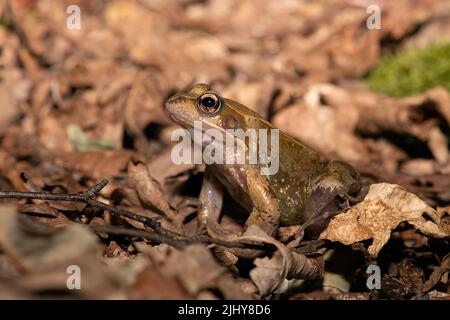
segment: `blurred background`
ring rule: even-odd
[[[89,149],[134,149],[152,159],[169,145],[171,131],[174,127],[162,111],[163,102],[171,94],[198,82],[209,83],[224,96],[238,101],[262,114],[280,128],[314,148],[327,158],[341,158],[363,167],[369,165],[383,171],[396,171],[418,174],[429,174],[447,171],[449,119],[448,92],[450,86],[449,1],[425,0],[375,1],[353,0],[323,1],[284,0],[278,1],[226,0],[172,0],[104,1],[2,0],[0,6],[1,67],[0,100],[1,117],[0,124],[1,149],[11,154],[35,148],[56,154]],[[67,8],[74,3],[80,8],[79,29],[68,28],[74,13]]]
[[[375,180],[401,184],[434,206],[448,207],[450,200],[450,173],[449,150],[450,122],[450,1],[434,0],[169,0],[63,0],[0,0],[0,190],[26,190],[19,173],[27,172],[37,187],[64,185],[67,191],[77,192],[100,179],[107,178],[113,182],[105,190],[106,195],[126,181],[127,163],[133,157],[145,162],[151,175],[166,189],[173,183],[188,183],[192,197],[198,195],[200,169],[192,166],[176,167],[170,161],[171,132],[176,127],[164,113],[163,102],[172,94],[199,82],[208,83],[225,97],[238,101],[255,110],[279,128],[313,148],[325,159],[341,159],[350,162],[365,175]],[[179,192],[165,191],[172,203],[182,199]],[[68,6],[78,5],[80,15],[76,18],[77,11]]]

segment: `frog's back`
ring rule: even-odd
[[[292,225],[302,223],[302,215],[311,190],[311,182],[324,171],[324,164],[320,161],[320,157],[312,150],[293,138],[280,131],[279,158],[279,169],[277,173],[268,177],[269,181],[278,200],[281,212],[281,225]]]

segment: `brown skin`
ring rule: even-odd
[[[261,175],[259,165],[239,164],[214,164],[206,166],[203,185],[200,195],[199,220],[210,236],[230,241],[237,236],[220,226],[218,222],[223,202],[223,187],[225,187],[231,196],[250,212],[245,228],[254,223],[270,235],[274,234],[279,225],[311,224],[331,216],[342,209],[342,202],[357,202],[363,198],[367,190],[358,173],[349,164],[339,161],[333,161],[327,164],[322,162],[316,153],[298,141],[280,131],[279,136],[279,171],[273,175]],[[202,121],[202,129],[215,128],[225,132],[225,129],[274,129],[272,125],[255,112],[236,102],[222,97],[204,84],[197,84],[188,91],[179,93],[169,98],[165,105],[167,112],[172,119],[186,129],[192,130],[194,121]],[[252,257],[258,254],[254,250],[235,252],[239,256]]]

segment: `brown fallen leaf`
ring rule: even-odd
[[[146,165],[140,162],[136,163],[130,162],[128,165],[128,173],[130,184],[135,187],[139,197],[143,204],[157,210],[173,222],[177,222],[178,215],[165,198],[160,184],[156,180],[152,178],[147,169]]]
[[[371,185],[368,193],[363,201],[333,218],[327,228],[320,236],[320,238],[340,242],[347,245],[357,242],[369,239],[373,239],[373,243],[369,246],[368,251],[371,256],[376,257],[382,248],[387,242],[391,235],[391,231],[397,227],[401,222],[405,221],[411,224],[418,230],[429,236],[437,238],[450,237],[450,231],[449,227],[441,222],[441,215],[434,209],[429,206],[422,200],[414,194],[410,193],[400,186],[384,183],[379,183]]]
[[[254,299],[253,293],[255,293],[256,289],[250,280],[241,278],[236,279],[234,276],[228,273],[223,273],[225,274],[221,275],[217,281],[217,287],[221,292],[224,296],[226,300],[249,300]]]
[[[18,210],[19,212],[28,214],[28,215],[32,216],[32,219],[37,221],[46,223],[55,227],[62,227],[66,226],[71,222],[68,218],[53,207],[45,203],[38,204],[25,204],[20,206]]]
[[[16,287],[23,288],[28,292],[36,292],[48,290],[68,290],[67,283],[69,275],[67,271],[68,267],[74,265],[79,267],[81,272],[81,286],[83,290],[74,290],[72,294],[91,299],[119,297],[121,292],[116,275],[105,268],[100,259],[100,248],[97,242],[97,237],[84,226],[75,223],[64,228],[55,228],[46,224],[36,222],[25,215],[16,213],[14,208],[4,206],[0,206],[0,247],[23,274],[19,279],[14,279]]]
[[[26,79],[20,79],[22,76],[18,69],[11,72],[5,72],[0,81],[0,110],[2,111],[2,115],[0,118],[0,136],[4,136],[3,135],[20,115],[22,110],[20,105],[28,95],[30,84]]]
[[[270,101],[274,92],[273,89],[274,87],[273,80],[270,78],[261,82],[247,83],[236,83],[228,86],[226,90],[222,91],[223,96],[225,96],[235,101],[239,101],[246,106],[257,112],[262,116],[267,118],[269,111],[269,107]]]
[[[169,187],[173,187],[174,185],[178,185],[188,180],[189,176],[195,172],[198,166],[194,164],[174,164],[171,160],[171,153],[172,149],[168,149],[162,153],[154,158],[147,165],[150,175],[159,182],[159,183],[165,190]]]
[[[165,300],[175,299],[178,300],[188,300],[193,298],[180,283],[176,277],[166,275],[160,271],[158,265],[153,267],[149,267],[143,270],[137,277],[134,285],[129,288],[129,298],[134,299]]]
[[[344,159],[348,161],[362,161],[370,158],[369,150],[362,140],[357,137],[354,133],[354,128],[357,124],[358,120],[359,109],[355,106],[354,99],[351,93],[343,89],[333,85],[327,84],[318,84],[310,87],[304,95],[304,102],[293,105],[276,114],[273,120],[274,125],[287,133],[297,138],[323,154],[328,155],[337,155],[340,159]]]
[[[435,290],[432,291],[428,293],[428,295],[430,298],[430,300],[450,300],[450,294],[448,293],[442,292]]]
[[[435,267],[433,271],[428,280],[424,283],[422,288],[422,292],[426,292],[429,291],[441,281],[445,283],[448,282],[449,278],[450,264],[450,254],[446,256],[445,256],[442,261],[440,266]]]
[[[398,265],[399,279],[403,284],[403,289],[406,295],[410,295],[416,293],[421,287],[423,283],[424,277],[424,273],[422,269],[411,259],[403,259]]]
[[[314,279],[323,276],[323,260],[319,259],[308,259],[305,255],[292,252],[282,243],[269,236],[261,229],[255,225],[250,225],[244,234],[235,240],[240,242],[263,243],[275,246],[279,250],[270,258],[266,257],[254,259],[255,268],[250,271],[250,277],[257,287],[260,295],[263,296],[269,295],[279,289],[285,280],[291,278],[299,278]]]
[[[206,246],[198,244],[188,246],[181,251],[163,244],[153,247],[140,244],[138,246],[139,250],[150,257],[152,262],[158,265],[160,271],[164,277],[175,278],[183,287],[189,295],[196,296],[205,289],[218,287],[218,281],[223,285],[221,278],[225,271],[224,267],[220,266],[214,258],[210,251]]]
[[[50,216],[50,217],[54,218],[58,217],[59,213],[58,210],[52,207],[45,203],[42,203],[38,204],[24,204],[20,206],[19,211],[25,213],[30,214]]]
[[[113,177],[125,171],[127,164],[131,158],[135,156],[134,153],[126,150],[110,150],[106,151],[92,151],[68,153],[63,155],[55,160],[56,164],[60,165],[72,170],[78,171],[95,179],[103,179]]]
[[[450,95],[444,88],[435,88],[413,97],[389,98],[367,89],[361,79],[380,62],[382,56],[411,44],[423,46],[450,34],[450,1],[430,0],[339,0],[335,1],[285,0],[245,0],[152,0],[118,0],[106,2],[99,0],[18,0],[0,2],[0,190],[45,191],[56,193],[77,193],[101,179],[111,180],[97,199],[147,217],[161,217],[162,211],[172,211],[170,204],[188,204],[200,191],[202,166],[173,164],[170,160],[171,134],[175,126],[164,112],[163,104],[168,96],[197,82],[209,83],[220,93],[253,109],[327,158],[337,158],[351,162],[363,174],[375,180],[402,185],[434,207],[450,204],[450,158],[448,146],[450,118]],[[130,291],[114,295],[109,280],[102,290],[90,290],[84,297],[182,298],[213,299],[220,297],[227,299],[259,298],[256,287],[248,276],[248,264],[230,258],[235,273],[222,273],[206,282],[217,266],[212,264],[205,245],[202,253],[170,250],[155,266],[146,266]],[[8,199],[1,203],[28,203],[22,207],[28,222],[11,235],[19,244],[7,243],[9,248],[35,246],[29,256],[46,256],[47,249],[62,251],[62,256],[69,257],[73,239],[62,238],[67,244],[54,244],[57,231],[42,228],[43,234],[32,236],[36,221],[60,227],[88,217],[91,225],[144,228],[142,223],[124,219],[105,211],[94,210],[82,203]],[[383,265],[395,265],[401,270],[386,282],[386,296],[403,298],[405,293],[412,295],[421,279],[418,268],[428,273],[427,267],[437,267],[419,259],[440,256],[448,241],[434,241],[422,233],[400,227],[391,235],[392,241],[404,244],[383,249]],[[17,261],[0,252],[0,298],[72,298],[76,292],[63,292],[66,275],[60,265],[19,273]],[[309,272],[320,275],[321,263],[309,257],[324,248],[313,241],[289,252],[290,266],[275,245],[266,261],[258,263],[267,292],[282,281],[277,291],[292,297],[283,276],[289,268],[287,278]],[[110,257],[133,261],[140,244],[151,247],[150,243],[133,237],[112,236],[102,233],[100,245],[103,249],[100,268],[94,255],[82,254],[82,262],[96,270],[81,268],[88,286],[104,279],[104,262],[110,270]],[[373,293],[353,292],[339,295],[323,293],[327,285],[344,290],[364,287],[364,282],[352,272],[343,286],[324,277],[321,291],[309,292],[297,298],[320,299],[370,299]],[[187,237],[201,233],[194,215],[197,203],[191,201],[188,207],[180,208],[177,214]],[[227,201],[220,224],[230,230],[241,232],[242,220],[235,203]],[[141,156],[149,175],[131,188],[127,174],[128,162]],[[431,299],[448,298],[442,291],[448,283],[446,271],[440,277],[436,271],[426,295]],[[67,21],[66,8],[72,1],[81,7],[82,29],[61,28]],[[382,30],[369,30],[366,25],[370,2],[382,8]],[[295,227],[278,230],[277,241],[288,242],[295,233]],[[437,212],[441,222],[431,221],[447,230],[450,223],[449,210]],[[351,270],[343,261],[351,262],[345,253],[335,252],[335,258],[344,269]],[[338,246],[357,255],[356,247],[365,252],[363,242],[351,246]],[[191,294],[181,281],[185,272],[193,282]],[[406,252],[415,267],[398,265]],[[167,272],[169,256],[175,254],[173,274]],[[35,188],[19,179],[22,172],[27,173]],[[384,211],[390,211],[391,201],[380,201]],[[70,235],[79,237],[83,247],[85,234],[71,231]],[[162,219],[160,224],[174,226],[168,219]],[[215,259],[224,263],[215,250]],[[334,270],[340,278],[345,272]]]
[[[414,159],[403,163],[400,167],[400,171],[404,173],[408,174],[412,176],[417,175],[415,176],[420,176],[432,174],[436,171],[435,166],[436,168],[436,164],[435,161],[427,159]]]

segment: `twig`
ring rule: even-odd
[[[96,233],[106,233],[112,235],[119,235],[124,236],[137,237],[147,239],[159,243],[165,243],[179,249],[185,248],[186,244],[184,241],[177,240],[160,234],[148,232],[144,230],[142,230],[127,228],[111,226],[90,225],[89,227]]]
[[[179,235],[163,228],[161,226],[155,219],[150,218],[140,215],[131,212],[120,208],[103,203],[94,199],[103,188],[108,184],[108,180],[102,180],[101,182],[84,192],[76,194],[56,194],[41,192],[27,192],[5,191],[0,191],[0,198],[32,199],[56,201],[71,201],[85,203],[97,208],[105,210],[118,215],[119,216],[128,218],[140,222],[156,231],[160,234],[167,236],[179,236]]]
[[[55,194],[43,192],[27,192],[5,191],[0,191],[0,198],[6,198],[27,199],[31,200],[35,199],[53,201],[71,201],[85,203],[89,205],[118,215],[124,217],[140,222],[154,230],[154,233],[142,230],[127,228],[107,226],[89,226],[96,232],[127,236],[133,236],[148,239],[160,243],[166,243],[177,248],[182,248],[189,244],[196,243],[213,244],[231,248],[247,248],[252,247],[261,248],[261,245],[255,245],[245,244],[235,241],[226,241],[212,238],[208,236],[201,236],[187,237],[168,230],[164,228],[154,219],[139,215],[123,209],[95,200],[95,198],[108,183],[107,179],[102,181],[86,191],[76,194]]]
[[[113,235],[127,236],[134,237],[142,238],[161,243],[165,243],[170,245],[176,248],[181,249],[187,246],[187,245],[195,243],[212,244],[218,245],[230,248],[249,248],[249,246],[239,242],[235,241],[225,241],[218,239],[214,239],[208,236],[201,236],[187,237],[181,236],[174,238],[169,237],[159,234],[153,233],[143,230],[134,229],[114,226],[108,226],[90,225],[89,227],[94,231],[98,233],[105,233]],[[255,247],[261,249],[261,246],[257,245],[252,245]]]

